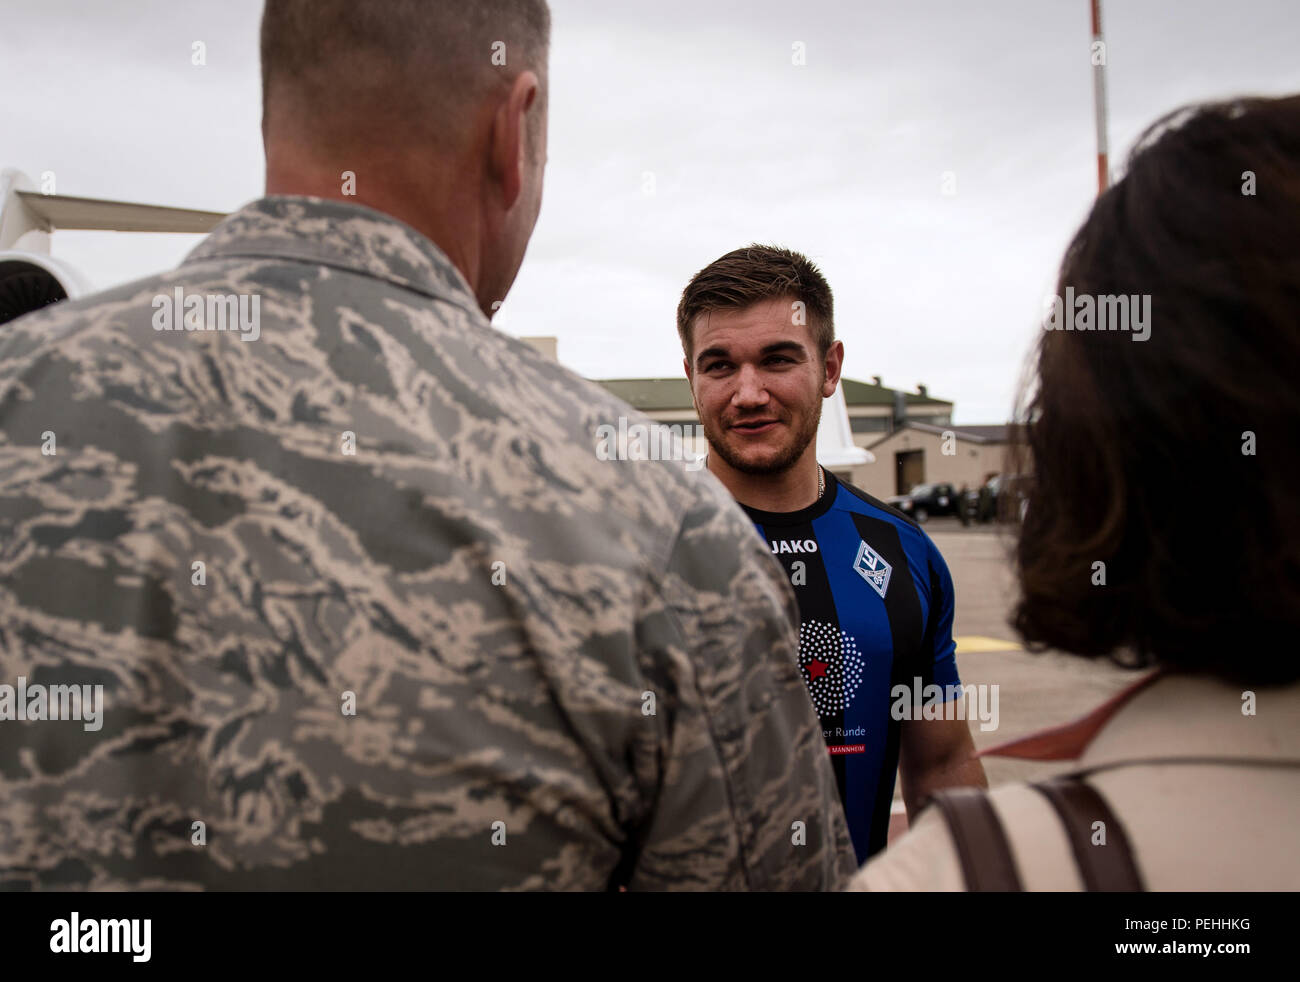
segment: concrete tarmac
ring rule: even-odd
[[[1009,552],[1014,545],[1006,526],[982,525],[965,529],[954,519],[933,519],[924,526],[949,565],[954,584],[958,668],[963,684],[998,685],[998,724],[995,730],[982,730],[978,719],[968,721],[978,750],[1080,717],[1143,674],[1123,669],[1104,659],[1090,660],[1049,652],[1035,654],[1025,651],[1008,622],[1016,596]],[[990,786],[1016,781],[1035,780],[1071,769],[1071,762],[1045,762],[995,758],[982,758]],[[895,810],[901,809],[901,793],[896,783]]]

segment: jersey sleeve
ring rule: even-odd
[[[930,588],[929,613],[924,641],[923,657],[931,659],[934,683],[944,689],[945,695],[953,691],[945,687],[961,685],[955,657],[956,644],[953,635],[955,604],[953,581],[946,562],[936,546],[927,536]]]

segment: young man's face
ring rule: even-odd
[[[794,298],[786,297],[761,302],[743,309],[710,311],[697,316],[693,326],[693,357],[685,364],[695,403],[711,451],[742,474],[774,474],[786,470],[797,462],[816,437],[823,399],[834,393],[842,360],[842,345],[835,341],[823,360],[816,349],[811,325],[794,323]]]

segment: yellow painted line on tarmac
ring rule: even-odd
[[[1017,642],[982,636],[959,636],[954,639],[956,643],[956,650],[958,654],[995,652],[1002,651],[1018,651],[1023,650],[1023,646]]]

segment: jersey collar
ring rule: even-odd
[[[839,482],[829,469],[823,468],[826,481],[825,491],[822,497],[806,508],[790,512],[773,512],[756,509],[738,502],[749,517],[758,524],[765,526],[794,526],[806,524],[825,514],[832,506],[839,488]]]
[[[1090,744],[1126,703],[1160,677],[1161,672],[1157,670],[1139,679],[1082,717],[1065,724],[1054,726],[986,749],[978,753],[976,757],[993,756],[1040,760],[1072,760],[1081,757]]]
[[[1247,690],[1216,678],[1157,670],[1141,678],[1080,719],[984,750],[977,757],[994,756],[1041,760],[1076,760],[1085,768],[1101,768],[1140,758],[1180,759],[1247,757],[1258,760],[1300,761],[1300,730],[1294,723],[1300,716],[1300,684]]]

